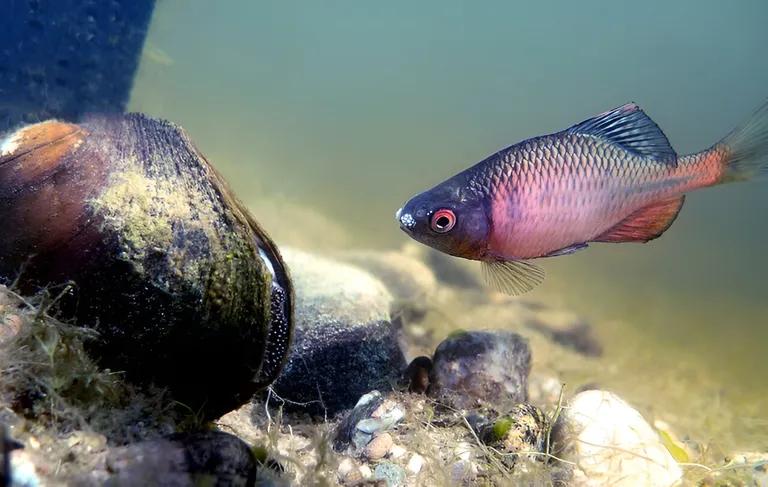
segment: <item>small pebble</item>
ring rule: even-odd
[[[389,450],[389,454],[391,458],[396,459],[403,457],[407,452],[406,448],[400,445],[395,445]]]
[[[411,457],[407,465],[407,470],[414,474],[418,474],[421,470],[425,462],[425,458],[417,453],[414,453]]]
[[[461,460],[467,461],[471,459],[472,454],[473,446],[466,442],[459,442],[454,449],[454,455]]]
[[[26,452],[22,450],[17,450],[10,453],[10,462],[11,484],[15,487],[38,487],[40,482],[35,465],[30,455]]]
[[[386,481],[388,487],[397,487],[402,486],[405,482],[406,474],[402,467],[390,462],[382,462],[376,466],[374,474],[375,479]]]
[[[530,404],[519,404],[513,408],[506,414],[500,417],[493,423],[483,426],[479,432],[479,436],[482,441],[505,453],[516,453],[525,451],[536,452],[544,452],[546,447],[546,438],[549,427],[549,421],[541,410]],[[515,457],[508,457],[510,461]]]
[[[347,485],[356,485],[363,481],[367,477],[364,477],[360,469],[356,468],[348,472],[343,475],[339,475],[339,478],[342,484]]]
[[[452,484],[459,485],[472,482],[476,478],[477,472],[477,466],[469,460],[460,460],[453,463],[450,467],[450,476]]]
[[[344,458],[339,464],[337,471],[340,478],[343,478],[352,471],[356,470],[354,461],[350,458]]]
[[[360,473],[363,479],[368,479],[372,477],[373,476],[373,472],[370,468],[370,467],[366,465],[361,465],[358,470]]]
[[[8,314],[4,319],[2,323],[0,323],[0,343],[9,340],[17,335],[21,331],[22,325],[22,319],[19,315],[15,314]]]
[[[392,447],[393,445],[393,440],[390,434],[385,432],[377,435],[372,439],[364,449],[363,454],[365,457],[371,460],[377,460],[385,457]]]
[[[432,369],[432,359],[426,356],[420,356],[413,359],[408,366],[406,370],[406,374],[409,384],[409,392],[420,394],[426,393],[429,386],[429,375]]]

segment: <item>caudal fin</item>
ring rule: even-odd
[[[727,154],[725,171],[720,182],[743,181],[758,176],[768,174],[768,102],[766,102],[743,124],[733,131],[718,144],[724,147]]]

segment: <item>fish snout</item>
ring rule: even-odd
[[[404,212],[402,207],[396,211],[395,216],[396,221],[399,223],[401,229],[407,232],[413,229],[416,223],[415,219],[410,213]]]

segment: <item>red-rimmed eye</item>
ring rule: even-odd
[[[451,230],[455,225],[456,221],[456,217],[453,211],[449,209],[440,209],[432,215],[430,226],[432,230],[438,233],[445,233]]]

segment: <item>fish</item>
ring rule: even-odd
[[[563,131],[528,139],[500,150],[465,170],[408,200],[394,215],[401,229],[416,241],[453,256],[482,262],[484,280],[496,290],[513,295],[524,294],[543,282],[545,274],[535,259],[573,254],[586,248],[593,242],[603,243],[648,242],[661,236],[674,222],[684,203],[686,192],[729,182],[744,181],[768,173],[768,105],[766,101],[743,123],[717,143],[698,153],[678,156],[663,131],[636,103],[628,103],[578,123]]]

